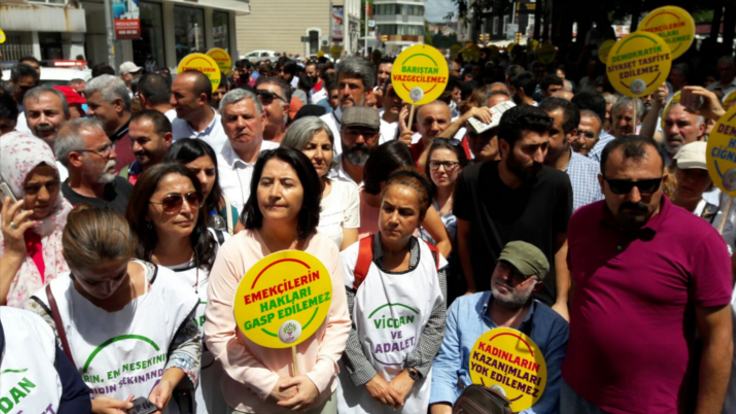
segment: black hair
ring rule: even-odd
[[[606,108],[606,102],[603,95],[594,90],[586,89],[575,94],[571,101],[580,110],[586,109],[595,112],[601,120],[605,120]]]
[[[203,140],[194,138],[182,138],[174,142],[164,158],[164,162],[177,162],[183,165],[187,164],[203,156],[209,157],[213,164],[215,172],[215,183],[207,198],[203,200],[204,210],[208,213],[213,210],[220,210],[220,202],[223,196],[222,190],[219,184],[219,171],[217,167],[217,158],[215,152],[209,144]]]
[[[382,193],[382,197],[385,193],[385,190],[392,185],[403,185],[415,189],[418,194],[417,200],[419,204],[419,217],[422,222],[432,202],[432,189],[430,181],[413,169],[407,168],[402,168],[390,174],[386,180],[386,184]]]
[[[38,83],[39,79],[39,73],[32,67],[26,64],[18,63],[11,71],[11,82],[16,83],[23,77],[31,77],[34,79],[34,83]]]
[[[290,103],[292,91],[291,92],[291,87],[287,82],[282,79],[278,77],[259,77],[255,85],[255,89],[259,86],[264,84],[268,84],[277,85],[282,91],[283,98],[286,100],[285,104],[287,105]]]
[[[664,159],[658,149],[656,142],[651,138],[638,135],[629,135],[618,137],[606,144],[601,154],[600,167],[601,175],[605,177],[605,167],[607,160],[612,152],[620,148],[622,149],[624,159],[628,159],[641,160],[645,155],[647,146],[654,148],[662,164],[662,169],[664,169]]]
[[[578,127],[580,120],[580,112],[576,106],[571,102],[561,98],[555,97],[548,97],[539,102],[539,108],[548,113],[562,108],[563,114],[563,120],[562,127],[565,134],[569,133]]]
[[[0,119],[11,119],[15,122],[19,116],[18,106],[16,102],[10,94],[0,91]]]
[[[21,57],[18,61],[19,63],[28,62],[32,62],[35,64],[40,66],[41,62],[36,58],[35,57],[30,55],[28,55]]]
[[[522,136],[525,131],[532,131],[541,134],[547,134],[552,126],[552,120],[541,108],[525,105],[520,105],[507,110],[502,116],[498,128],[498,138],[507,142],[512,148],[515,144]]]
[[[162,113],[156,110],[146,109],[135,113],[131,116],[130,121],[131,122],[144,118],[150,120],[154,126],[154,130],[157,134],[162,135],[172,132],[172,127],[171,123],[167,117]]]
[[[115,71],[109,64],[103,63],[102,63],[95,65],[92,69],[91,78],[95,78],[99,76],[104,74],[115,75]]]
[[[381,183],[384,183],[392,173],[399,169],[406,167],[412,167],[413,163],[412,155],[406,145],[396,139],[382,144],[375,148],[371,153],[364,167],[364,175],[363,179],[364,189],[366,193],[376,195],[381,192]]]
[[[549,86],[552,85],[564,86],[564,82],[562,79],[555,75],[551,74],[546,74],[540,83],[540,87],[543,92],[546,92]]]
[[[511,81],[512,86],[518,90],[522,90],[527,97],[531,97],[534,93],[536,85],[536,82],[532,73],[527,71],[524,71],[515,76]]]
[[[202,193],[200,184],[196,176],[182,165],[174,162],[165,162],[146,169],[141,175],[132,191],[126,212],[126,217],[131,228],[138,238],[139,244],[136,255],[143,260],[151,260],[152,254],[159,240],[154,228],[146,217],[151,197],[156,190],[160,182],[168,174],[178,174],[188,178],[197,192],[201,197]],[[204,208],[199,208],[197,212],[197,220],[190,236],[190,240],[194,255],[196,266],[211,269],[216,254],[217,244],[212,235],[207,229],[207,213]]]
[[[281,68],[281,71],[290,75],[295,76],[299,71],[299,65],[295,62],[290,60],[285,62]]]
[[[319,219],[322,183],[310,160],[300,151],[290,148],[280,147],[275,149],[263,151],[259,156],[254,168],[249,197],[243,209],[244,224],[246,229],[260,229],[263,224],[263,215],[258,205],[257,192],[259,183],[265,166],[268,161],[274,158],[288,163],[295,171],[301,183],[303,190],[302,204],[298,214],[297,233],[298,239],[305,240],[315,233]]]
[[[162,104],[170,102],[171,88],[165,77],[156,73],[148,73],[143,75],[142,75],[138,81],[137,90],[146,100],[152,104]]]

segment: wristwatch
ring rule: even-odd
[[[418,381],[422,376],[421,374],[416,368],[412,367],[413,368],[408,368],[407,370],[410,377],[413,381]]]

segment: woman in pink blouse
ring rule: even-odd
[[[226,401],[235,413],[277,413],[298,410],[309,413],[335,413],[336,409],[333,395],[339,360],[346,344],[351,324],[347,308],[342,267],[336,245],[329,239],[316,233],[320,208],[320,180],[308,158],[298,151],[286,148],[280,148],[262,153],[254,168],[250,197],[244,207],[245,230],[238,233],[221,246],[210,274],[209,289],[209,302],[206,309],[205,340],[208,348],[222,364],[226,374],[222,380],[223,392]],[[333,289],[331,306],[326,319],[320,329],[311,337],[297,346],[297,364],[301,370],[298,376],[291,371],[292,356],[290,349],[270,349],[255,344],[240,333],[233,317],[233,302],[239,281],[254,264],[268,254],[285,249],[296,249],[305,251],[320,259],[330,273]]]

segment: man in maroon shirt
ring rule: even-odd
[[[637,136],[627,136],[610,142],[602,152],[600,183],[605,199],[579,209],[570,220],[568,231],[568,260],[572,281],[570,312],[570,336],[563,368],[563,385],[561,395],[561,413],[640,413],[644,414],[685,413],[721,413],[731,368],[729,360],[733,348],[731,315],[729,305],[732,288],[730,261],[725,243],[709,223],[673,204],[662,194],[663,160],[653,140]],[[699,353],[695,351],[695,337],[703,347]]]

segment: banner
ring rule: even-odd
[[[331,15],[331,38],[333,42],[343,41],[344,17],[344,6],[332,6]]]
[[[139,0],[112,0],[112,13],[114,30],[116,39],[120,40],[131,39],[141,39],[141,28],[139,14]]]

